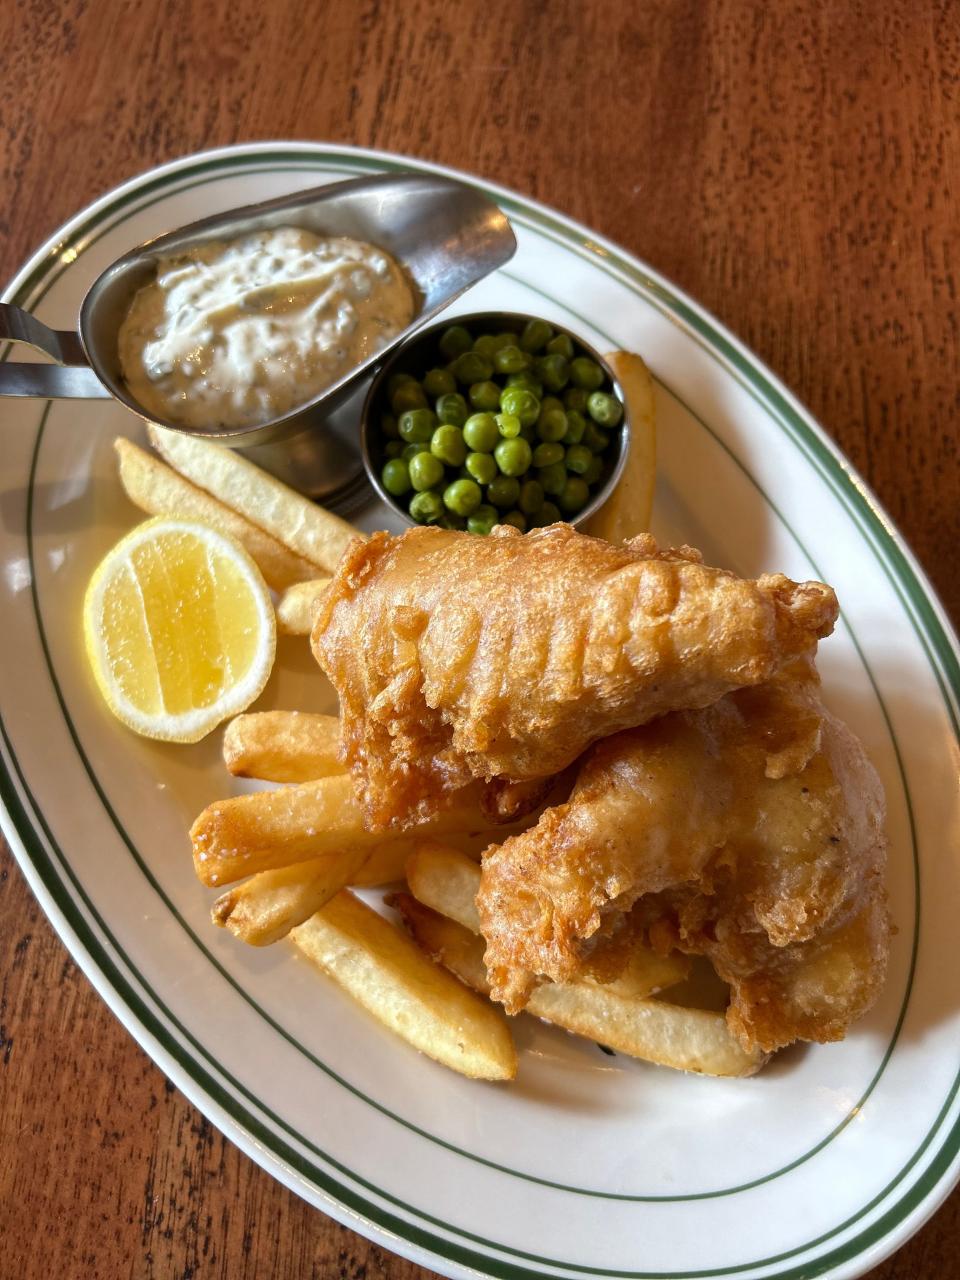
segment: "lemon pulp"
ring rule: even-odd
[[[274,657],[275,629],[270,595],[255,565],[240,546],[222,534],[197,523],[162,519],[146,522],[120,542],[105,558],[91,581],[85,606],[85,631],[88,651],[99,686],[114,713],[139,732],[172,740],[193,741],[254,700],[266,682]]]

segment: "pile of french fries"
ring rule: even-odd
[[[429,822],[401,834],[369,833],[340,757],[337,717],[285,711],[243,713],[229,724],[223,738],[223,759],[230,774],[283,785],[218,801],[203,811],[191,829],[195,870],[202,883],[221,892],[212,909],[213,922],[249,945],[267,946],[286,938],[381,1022],[428,1056],[470,1077],[506,1081],[517,1075],[517,1054],[507,1016],[491,1002],[475,903],[483,848],[536,821],[537,812],[514,826],[491,829],[475,789],[467,788]],[[237,455],[213,443],[150,427],[154,455],[124,439],[116,441],[121,480],[130,500],[149,514],[198,519],[234,537],[248,550],[276,595],[280,630],[309,635],[315,608],[346,544],[359,532]],[[763,1064],[763,1055],[743,1051],[708,991],[691,983],[689,959],[637,946],[624,973],[614,981],[541,985],[529,999],[530,1014],[616,1052],[692,1072],[723,1076],[749,1076]],[[624,537],[646,526],[651,498],[654,441],[652,382],[640,358],[619,352],[615,357],[637,435],[631,450],[632,470],[602,512],[597,534]],[[384,915],[358,896],[355,889],[388,888]]]
[[[309,635],[314,610],[345,547],[354,538],[363,535],[351,525],[308,500],[238,454],[215,443],[150,425],[147,430],[155,455],[122,437],[115,440],[121,484],[132,502],[148,514],[201,521],[240,542],[258,566],[268,586],[277,594],[276,613],[281,634]]]

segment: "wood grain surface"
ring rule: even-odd
[[[4,278],[68,216],[121,180],[185,152],[246,139],[317,139],[384,148],[469,169],[555,206],[626,246],[683,287],[744,339],[806,403],[872,484],[938,588],[955,623],[960,617],[960,526],[957,175],[960,170],[960,18],[956,4],[910,0],[656,0],[522,0],[296,3],[292,0],[9,0],[0,9],[0,269]],[[369,1244],[299,1201],[226,1142],[152,1066],[67,957],[3,849],[0,894],[0,1275],[23,1277],[329,1277],[410,1280],[429,1274]],[[960,1192],[956,1194],[901,1252],[871,1272],[872,1280],[960,1277]]]

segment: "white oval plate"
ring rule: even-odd
[[[663,540],[698,544],[709,560],[751,575],[770,569],[832,582],[843,604],[843,623],[821,650],[827,700],[862,737],[885,782],[889,805],[891,905],[897,926],[889,983],[878,1007],[839,1045],[794,1048],[751,1081],[714,1081],[650,1068],[521,1018],[521,1076],[508,1088],[467,1082],[393,1038],[283,945],[256,952],[209,925],[210,895],[194,880],[185,830],[202,805],[231,791],[215,738],[194,747],[167,747],[137,739],[113,721],[96,694],[80,648],[82,591],[98,558],[137,518],[117,483],[111,443],[116,434],[139,435],[138,422],[113,403],[4,402],[0,537],[2,792],[5,832],[32,886],[64,941],[124,1024],[186,1095],[257,1162],[324,1211],[388,1247],[450,1276],[789,1277],[860,1275],[905,1240],[944,1198],[960,1169],[960,1022],[954,978],[960,895],[956,729],[960,672],[955,638],[921,571],[867,491],[794,398],[715,321],[639,262],[547,209],[493,187],[520,238],[516,259],[463,300],[460,307],[529,310],[567,323],[600,349],[631,348],[645,355],[658,380],[660,467],[654,528]],[[134,244],[206,214],[332,180],[383,169],[430,167],[416,161],[317,144],[254,145],[188,158],[132,181],[85,210],[34,256],[4,295],[56,327],[73,328],[85,288],[105,266]],[[262,705],[329,707],[329,696],[301,641],[288,641]],[[383,513],[369,506],[363,523],[379,524]]]

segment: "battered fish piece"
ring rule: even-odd
[[[524,536],[507,526],[486,537],[421,526],[396,537],[381,533],[353,545],[344,556],[315,620],[312,652],[341,697],[341,758],[349,765],[369,828],[407,825],[430,816],[442,795],[477,778],[515,784],[552,777],[576,760],[593,742],[676,709],[706,707],[732,689],[766,682],[787,662],[810,651],[833,628],[838,606],[832,589],[818,582],[797,584],[778,574],[750,581],[702,564],[698,553],[688,548],[661,552],[649,534],[617,547],[559,524]]]
[[[673,714],[601,742],[585,757],[569,802],[546,811],[536,827],[486,851],[477,902],[493,993],[512,1012],[520,1010],[538,980],[569,981],[586,972],[611,977],[634,937],[643,936],[659,947],[706,955],[732,990],[728,1021],[746,1048],[776,1049],[797,1039],[834,1040],[873,1002],[883,981],[889,934],[882,875],[885,860],[884,799],[880,782],[855,736],[823,707],[813,661],[804,659],[762,687],[734,692],[707,709]]]

